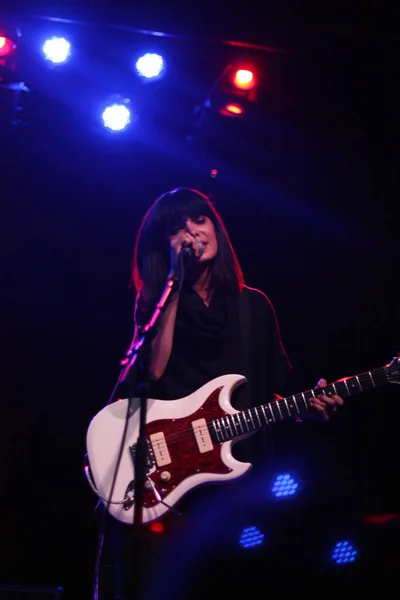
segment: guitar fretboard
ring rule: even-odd
[[[218,443],[230,440],[247,433],[253,432],[267,425],[300,416],[310,410],[309,400],[318,393],[312,389],[297,394],[243,411],[214,420],[208,423],[208,428],[214,443]],[[354,376],[339,380],[330,384],[324,388],[323,393],[328,396],[336,394],[344,398],[371,390],[388,383],[387,367],[383,367]]]

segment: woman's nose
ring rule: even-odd
[[[198,235],[195,228],[192,226],[186,226],[188,233],[194,237],[196,237]]]

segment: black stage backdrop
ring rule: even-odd
[[[132,338],[133,291],[129,286],[134,237],[146,208],[160,193],[180,185],[196,186],[212,194],[229,230],[248,284],[266,292],[275,305],[286,349],[294,366],[285,394],[311,388],[321,376],[331,380],[385,365],[400,350],[398,296],[399,248],[397,87],[398,43],[390,38],[353,37],[345,32],[285,40],[286,53],[252,52],[262,76],[262,89],[254,118],[238,120],[210,117],[192,143],[184,139],[193,127],[192,106],[203,101],[221,69],[237,55],[237,48],[188,40],[162,39],[170,64],[166,82],[146,87],[140,125],[118,136],[109,135],[94,124],[95,99],[127,79],[119,58],[127,53],[127,34],[70,25],[81,45],[79,58],[67,78],[24,62],[24,78],[33,90],[26,108],[27,124],[2,130],[0,167],[1,435],[1,546],[0,579],[5,583],[62,585],[67,598],[90,598],[97,537],[95,498],[84,477],[85,432],[91,417],[105,405],[118,375],[119,363]],[[269,545],[278,566],[295,564],[323,570],[330,541],[356,535],[361,550],[359,587],[368,574],[395,573],[400,565],[397,516],[400,511],[398,456],[399,388],[391,385],[351,399],[330,424],[290,423],[274,428],[275,456],[266,468],[266,484],[281,469],[298,473],[303,482],[301,494],[282,506],[260,500],[259,519],[267,528]],[[106,34],[113,38],[113,58],[97,41]],[[28,20],[24,25],[28,33],[42,26]],[[244,506],[243,524],[250,524],[254,503],[248,515]],[[217,177],[210,178],[210,169],[218,169]]]

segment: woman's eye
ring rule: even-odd
[[[205,217],[201,216],[200,218],[199,216],[196,220],[196,223],[201,224],[205,223]]]

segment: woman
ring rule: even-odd
[[[248,382],[236,391],[232,399],[235,408],[241,410],[265,402],[280,391],[286,380],[290,364],[282,344],[274,307],[262,292],[245,286],[242,272],[222,220],[209,198],[198,190],[178,188],[163,195],[155,201],[145,216],[137,236],[134,255],[133,282],[137,292],[135,312],[136,338],[148,322],[161,296],[169,275],[183,267],[175,289],[158,323],[156,334],[152,342],[148,369],[151,380],[149,396],[166,401],[186,397],[211,380],[225,374],[240,373],[246,376]],[[258,464],[268,455],[268,436],[264,430],[235,445],[234,453],[236,458]],[[330,407],[343,404],[339,396],[328,397],[320,394],[310,402],[316,414],[327,420]],[[121,582],[127,574],[132,575],[130,553],[125,546],[119,560]],[[147,587],[146,599],[158,595],[156,581],[161,575],[156,570],[150,577],[155,588]],[[123,526],[124,535],[132,544],[132,537]],[[132,583],[125,578],[125,588],[132,589]],[[185,252],[192,255],[187,259],[182,259]],[[120,598],[125,598],[128,592],[120,592]],[[323,387],[327,384],[322,379],[318,386]],[[173,597],[177,600],[179,592],[175,591]]]

